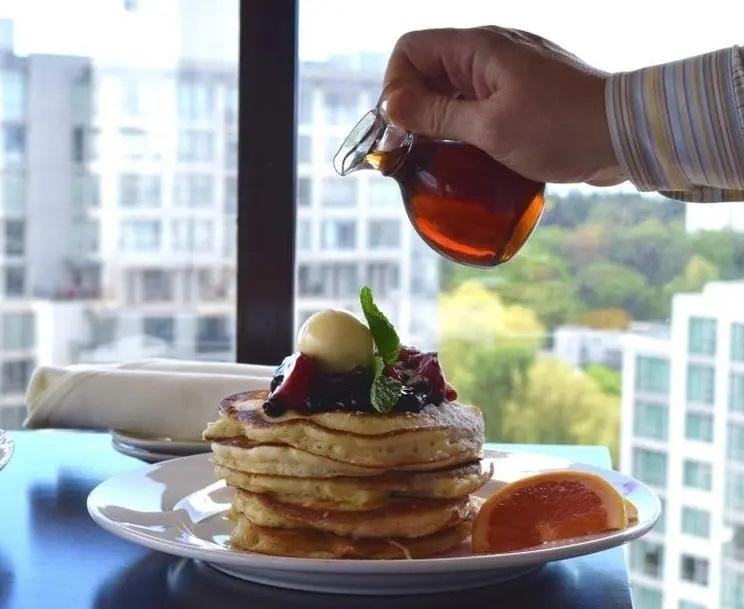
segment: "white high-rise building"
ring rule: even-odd
[[[677,294],[673,300],[671,323],[668,328],[626,335],[623,340],[622,442],[621,467],[656,489],[664,502],[664,519],[646,538],[631,545],[629,552],[634,596],[639,609],[743,609],[744,600],[744,282],[718,282],[707,284],[701,294]]]

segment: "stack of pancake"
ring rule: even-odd
[[[477,499],[469,496],[489,479],[480,462],[483,439],[483,422],[480,410],[453,402],[427,406],[419,412],[386,415],[340,411],[305,414],[290,411],[278,417],[268,417],[261,408],[269,392],[255,391],[227,397],[221,404],[219,420],[209,425],[203,436],[211,442],[216,471],[235,491],[230,515],[235,524],[231,539],[233,547],[267,554],[322,558],[405,558],[430,556],[459,545],[468,537]]]

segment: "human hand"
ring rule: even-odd
[[[429,137],[461,140],[482,149],[503,164],[524,176],[537,181],[564,183],[587,182],[597,185],[617,184],[625,180],[613,149],[605,112],[605,74],[588,66],[576,57],[549,41],[530,33],[491,26],[464,30],[445,29],[410,32],[400,38],[389,60],[385,76],[385,110],[393,122],[406,129]]]

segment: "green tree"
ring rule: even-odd
[[[639,272],[619,264],[603,261],[588,264],[579,270],[576,277],[577,287],[577,295],[589,308],[598,309],[619,307],[628,311],[636,318],[644,318],[644,313],[653,297],[644,276]]]
[[[596,382],[600,389],[606,394],[620,396],[622,387],[621,378],[621,373],[617,370],[613,369],[601,364],[590,364],[583,369],[587,375]]]
[[[616,463],[617,458],[619,427],[619,396],[605,394],[594,379],[559,360],[544,357],[536,359],[528,371],[524,381],[516,389],[498,414],[486,413],[486,417],[501,416],[501,437],[488,439],[524,443],[585,444],[599,444],[609,447]]]
[[[669,300],[675,293],[686,292],[692,292],[699,291],[707,283],[715,280],[719,278],[719,272],[716,265],[702,256],[696,254],[689,259],[683,273],[670,281],[664,288],[665,295]]]

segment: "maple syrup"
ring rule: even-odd
[[[338,171],[344,176],[354,170],[366,168],[378,170],[398,183],[409,219],[423,240],[439,253],[456,262],[476,266],[493,266],[508,261],[523,245],[538,223],[544,206],[544,183],[532,181],[512,171],[481,150],[471,145],[451,140],[434,140],[406,132],[392,124],[376,109],[364,117],[347,138],[334,159]]]

